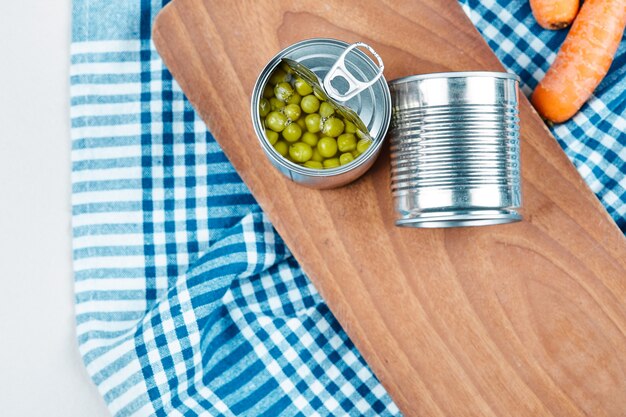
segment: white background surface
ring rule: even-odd
[[[0,283],[0,414],[4,417],[22,416],[69,417],[96,417],[109,415],[103,401],[84,370],[75,342],[71,258],[70,152],[68,79],[71,0],[0,0]]]

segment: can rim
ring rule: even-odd
[[[386,134],[390,125],[391,117],[387,120],[382,131],[384,134],[369,147],[365,152],[352,162],[335,168],[323,169],[309,168],[292,162],[278,153],[275,149],[265,138],[264,130],[261,129],[262,124],[258,108],[258,102],[260,99],[262,91],[258,86],[266,84],[270,77],[271,71],[279,65],[282,57],[302,46],[314,42],[327,42],[342,46],[349,46],[349,43],[338,39],[330,38],[308,38],[295,43],[275,54],[264,67],[258,77],[253,88],[253,93],[251,101],[251,115],[254,129],[263,150],[268,157],[276,162],[283,167],[300,175],[307,175],[313,177],[334,177],[356,169],[367,163],[372,156],[380,151],[385,140]],[[368,55],[357,49],[355,52],[363,55],[374,67],[375,64]],[[388,90],[388,83],[383,74],[379,81],[382,80],[382,85]],[[391,96],[390,92],[385,97],[387,102],[388,108],[391,109]]]
[[[427,213],[416,216],[407,216],[400,218],[395,221],[396,226],[402,227],[421,228],[437,228],[460,227],[483,226],[507,224],[521,221],[523,219],[521,214],[517,211],[518,207],[513,208],[494,210],[463,210],[457,211],[453,210],[431,213]]]
[[[442,72],[422,74],[412,75],[399,78],[389,81],[389,85],[401,84],[406,82],[417,81],[432,79],[467,78],[474,77],[483,77],[507,79],[511,79],[520,82],[520,78],[518,75],[506,72],[490,71],[463,71],[461,72]]]

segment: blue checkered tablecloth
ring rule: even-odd
[[[151,21],[167,1],[74,0],[71,57],[72,195],[77,338],[85,366],[114,415],[310,416],[369,415],[400,415],[396,407],[298,265],[161,62],[150,40]],[[622,43],[611,72],[576,118],[552,129],[560,144],[621,229],[626,231],[626,91],[626,42]],[[464,9],[507,68],[523,77],[523,91],[529,93],[547,69],[566,32],[544,32],[533,20],[526,1],[461,1]]]

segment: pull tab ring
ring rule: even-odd
[[[333,99],[340,102],[345,102],[369,87],[375,83],[383,75],[384,65],[382,59],[372,47],[362,42],[357,42],[347,47],[335,62],[323,80],[323,85],[326,92]],[[349,52],[358,47],[366,48],[378,61],[378,71],[372,79],[364,82],[357,79],[348,70],[346,66],[345,57]],[[330,82],[337,77],[343,77],[348,83],[349,89],[342,95]]]

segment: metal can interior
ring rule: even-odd
[[[460,72],[421,75],[402,78],[390,82],[393,106],[392,122],[390,131],[391,151],[391,185],[397,217],[396,225],[411,227],[448,227],[502,224],[522,220],[519,211],[522,205],[520,171],[519,108],[518,77],[509,73],[486,72]]]
[[[252,96],[251,107],[252,122],[261,146],[273,165],[284,175],[293,181],[314,188],[333,188],[344,185],[357,179],[369,169],[379,154],[391,120],[391,98],[389,88],[383,76],[372,86],[344,103],[358,114],[374,140],[371,146],[352,163],[335,168],[321,170],[304,167],[291,162],[279,154],[268,142],[265,137],[264,128],[259,112],[259,103],[264,88],[274,70],[280,63],[282,58],[289,58],[304,65],[315,73],[322,80],[337,59],[349,44],[340,40],[320,38],[315,38],[302,41],[287,47],[272,58],[262,71],[255,84]],[[375,63],[362,51],[355,49],[345,57],[348,70],[358,79],[363,80],[371,79],[378,69]]]

